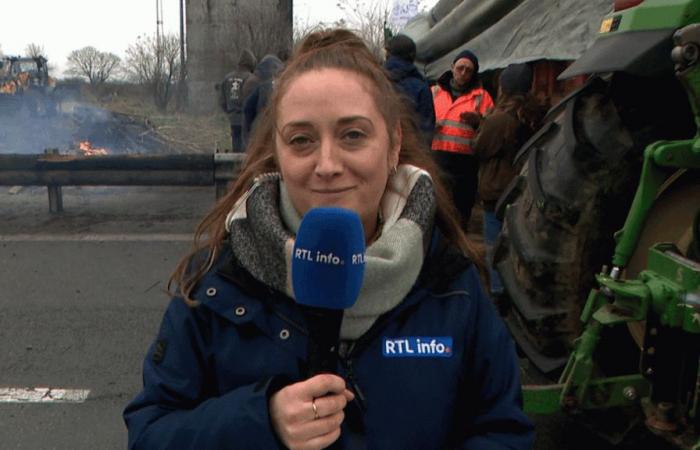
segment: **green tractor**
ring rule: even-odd
[[[524,386],[525,410],[543,415],[563,410],[579,416],[618,409],[635,412],[650,431],[681,448],[700,450],[700,0],[615,0],[615,10],[602,20],[599,37],[590,49],[559,78],[591,73],[587,83],[550,111],[545,125],[520,151],[523,170],[500,200],[497,210],[505,221],[493,259],[511,301],[506,321],[520,348],[545,383]]]

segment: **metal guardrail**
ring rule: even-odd
[[[80,156],[59,154],[54,150],[48,150],[43,154],[24,155],[18,154],[0,155],[0,186],[47,186],[49,197],[49,211],[55,213],[63,211],[61,186],[200,186],[215,185],[217,199],[224,194],[228,183],[236,178],[246,154],[240,153],[192,154],[153,155],[108,155]]]

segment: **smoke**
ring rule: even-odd
[[[22,111],[8,116],[6,112],[0,117],[0,153],[5,154],[17,153],[24,154],[32,154],[43,153],[45,149],[57,148],[63,152],[71,148],[73,140],[73,131],[74,127],[71,120],[63,115],[49,118],[32,117]]]
[[[147,120],[113,112],[82,102],[78,99],[68,96],[39,109],[16,102],[10,105],[3,103],[3,96],[0,96],[0,154],[41,154],[47,149],[56,149],[65,154],[78,153],[79,143],[83,141],[89,141],[93,147],[105,148],[111,154],[154,153],[169,151],[170,147],[157,133]]]

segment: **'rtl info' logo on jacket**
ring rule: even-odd
[[[382,352],[385,357],[452,357],[453,338],[448,336],[446,337],[408,337],[384,338]]]

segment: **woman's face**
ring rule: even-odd
[[[276,153],[281,172],[293,205],[302,216],[311,208],[323,206],[342,207],[356,211],[362,220],[367,238],[375,234],[380,200],[384,192],[391,168],[397,165],[401,140],[399,126],[394,131],[394,143],[390,145],[389,130],[369,90],[370,82],[354,72],[338,69],[322,69],[304,73],[291,81],[286,92],[280,98],[277,113]]]

